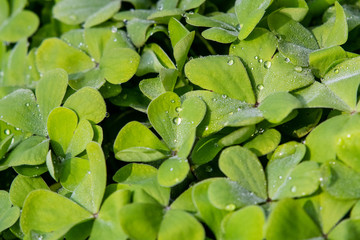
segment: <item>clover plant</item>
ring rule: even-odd
[[[185,239],[198,240],[284,240],[291,239],[354,240],[360,237],[360,106],[358,87],[360,83],[360,0],[352,0],[122,0],[0,0],[0,239],[38,239],[181,240]]]

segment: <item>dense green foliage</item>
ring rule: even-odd
[[[358,240],[360,235],[360,98],[358,90],[360,79],[360,0],[158,0],[0,0],[0,239],[147,240],[216,240],[276,240],[301,239]]]

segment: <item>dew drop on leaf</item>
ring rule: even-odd
[[[259,59],[258,62],[261,63],[263,62],[263,59]]]
[[[222,98],[226,99],[228,97],[226,96],[228,95],[224,94],[223,93]]]
[[[5,129],[4,132],[6,135],[10,135],[11,133],[10,129]]]
[[[258,58],[258,56],[256,56],[253,58],[257,60]]]
[[[111,116],[110,115],[107,111],[105,114],[106,119],[107,118]]]
[[[180,125],[182,120],[181,118],[177,117],[176,116],[173,120],[173,123],[177,125]]]
[[[297,66],[293,69],[297,72],[302,72],[302,67],[301,66]]]
[[[279,176],[279,179],[282,179],[282,176]]]
[[[235,210],[236,206],[233,204],[228,204],[225,208],[227,211],[231,211]]]
[[[111,29],[112,34],[113,33],[116,33],[117,31],[117,29],[114,25]]]
[[[292,186],[290,190],[292,191],[290,192],[294,192],[292,193],[296,192],[296,186]]]
[[[175,100],[171,100],[171,103],[175,103]]]
[[[28,107],[30,106],[30,103],[26,103],[25,106]]]
[[[176,107],[175,110],[178,114],[180,111],[182,111],[182,108],[178,107]]]
[[[212,101],[214,101],[214,102],[218,100],[215,98],[213,98]]]
[[[339,73],[339,70],[338,69],[334,69],[334,73],[337,74]]]
[[[258,84],[257,87],[257,88],[260,92],[264,87],[262,84]]]
[[[173,168],[170,168],[170,171],[173,171]]]
[[[269,69],[271,66],[271,62],[269,61],[265,61],[264,63],[264,67],[267,69]]]
[[[233,66],[234,60],[231,59],[227,61],[227,64],[231,66],[232,64]]]

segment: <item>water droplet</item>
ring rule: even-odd
[[[177,117],[173,119],[173,123],[177,125],[180,125],[181,122],[181,118]]]
[[[293,69],[297,72],[302,72],[302,70],[303,70],[301,66],[297,66]]]
[[[112,28],[111,26],[111,31],[112,33],[116,33],[117,31],[117,29],[114,25]]]
[[[10,129],[5,129],[4,132],[6,135],[10,135],[11,133]]]
[[[81,41],[78,46],[78,47],[82,47],[84,45]]]
[[[296,192],[296,186],[292,186],[290,190],[292,191],[290,192],[294,192],[292,193]]]
[[[191,121],[191,124],[194,124],[194,121]]]
[[[214,102],[218,100],[215,98],[213,98],[212,101],[214,101]]]
[[[91,61],[94,62],[95,62],[95,58],[91,58]]]
[[[263,84],[258,84],[257,87],[258,90],[260,91],[264,88]]]
[[[258,58],[258,56],[255,56],[254,59],[257,60]]]
[[[338,69],[334,69],[334,73],[337,74],[339,73],[339,70]]]
[[[228,95],[224,94],[223,93],[222,98],[226,99],[228,97],[226,96]]]
[[[206,132],[209,128],[207,125],[205,128],[205,130]]]
[[[234,60],[231,59],[227,61],[227,64],[231,66],[232,65],[234,64]]]
[[[30,71],[32,68],[31,64],[28,68],[29,68]]]
[[[176,177],[175,182],[179,182],[179,179],[177,178]]]
[[[170,171],[173,171],[173,168],[170,168]]]
[[[323,178],[321,177],[318,179],[321,181],[323,181]]]
[[[279,179],[282,179],[284,177],[280,176],[279,175]]]
[[[30,103],[26,103],[25,106],[28,107],[30,106]]]
[[[113,38],[115,39],[112,41],[117,42],[117,38]]]
[[[123,19],[123,23],[126,24],[127,24],[128,20],[127,19]]]
[[[158,10],[161,10],[159,11],[163,10],[163,5],[161,3],[158,7]]]
[[[239,32],[241,29],[240,24],[237,24],[236,27],[236,28]]]
[[[18,131],[21,129],[17,127],[14,129]]]
[[[110,115],[107,111],[105,114],[106,119],[107,118],[111,116]]]
[[[265,130],[263,128],[259,128],[261,129],[258,129],[258,134],[260,134],[264,133]]]
[[[228,211],[231,211],[235,210],[236,206],[233,204],[230,204],[226,205],[225,209]]]
[[[91,171],[88,171],[87,174],[91,174]]]
[[[171,103],[175,103],[175,100],[171,100]]]
[[[254,70],[253,66],[252,68],[251,66],[251,70]]]
[[[238,107],[237,110],[238,112],[242,110],[243,108],[242,107]]]
[[[182,111],[182,108],[178,107],[177,108],[176,106],[175,111],[178,113]]]
[[[258,62],[261,63],[263,62],[263,59],[259,59]]]
[[[264,67],[267,69],[269,69],[271,66],[271,62],[269,61],[265,61],[264,63]]]
[[[176,139],[174,139],[174,143],[177,143],[179,141]]]
[[[285,58],[285,62],[288,63],[290,62],[290,59],[289,58]]]
[[[292,178],[293,177],[288,177],[288,180],[291,180]]]
[[[166,114],[170,113],[168,112],[170,111],[165,111]]]
[[[205,171],[210,173],[211,172],[213,171],[213,168],[210,166],[206,166]]]

